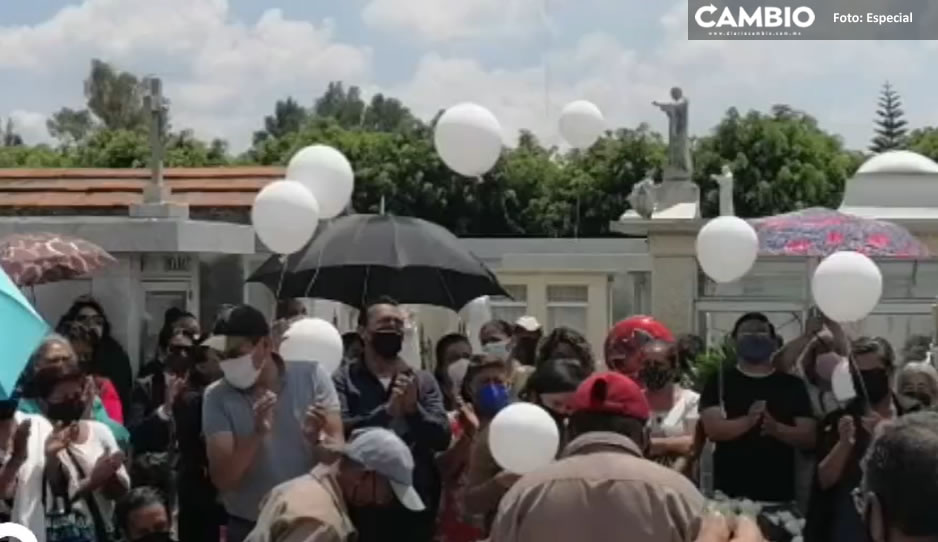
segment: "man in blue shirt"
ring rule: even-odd
[[[394,431],[410,448],[415,462],[414,485],[427,509],[416,513],[398,504],[388,508],[362,508],[350,511],[358,532],[358,542],[385,542],[391,532],[395,539],[413,542],[429,542],[433,540],[441,487],[440,475],[436,463],[436,454],[447,449],[450,441],[450,427],[438,384],[430,372],[412,369],[400,358],[405,320],[403,312],[395,301],[385,298],[364,307],[359,316],[359,331],[364,342],[362,357],[342,367],[334,376],[335,386],[341,404],[343,425],[347,434],[364,427],[383,427]]]

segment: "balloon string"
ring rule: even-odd
[[[287,270],[287,265],[288,255],[281,255],[281,267],[282,267],[275,295],[275,299],[279,301]]]
[[[305,298],[309,298],[309,294],[318,278],[322,263],[323,255],[328,245],[324,245],[318,255],[317,261],[314,273],[308,284],[303,296]],[[314,234],[314,239],[316,235],[324,233],[326,229],[328,229],[331,224],[331,220],[320,221],[320,222],[316,232]],[[321,227],[322,231],[319,231]]]

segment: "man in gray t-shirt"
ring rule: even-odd
[[[315,465],[313,448],[321,432],[332,440],[342,441],[343,435],[339,401],[330,376],[318,362],[284,362],[273,350],[269,327],[263,315],[252,307],[244,305],[233,308],[217,322],[213,335],[202,344],[220,352],[224,378],[207,388],[203,404],[203,424],[211,479],[218,489],[229,516],[227,542],[241,542],[249,533],[258,517],[260,503],[269,490],[281,483],[309,472]]]

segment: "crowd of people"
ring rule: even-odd
[[[343,336],[345,355],[339,370],[330,375],[317,360],[284,360],[277,354],[285,329],[306,312],[296,299],[281,302],[273,323],[251,305],[228,306],[204,332],[196,316],[174,309],[167,312],[155,355],[134,376],[126,352],[114,338],[103,308],[91,298],[79,298],[29,360],[15,394],[0,402],[0,489],[5,519],[29,527],[41,542],[302,542],[525,542],[591,540],[758,542],[766,536],[755,520],[714,513],[711,499],[743,499],[783,508],[804,519],[803,540],[810,542],[893,542],[938,540],[938,517],[930,509],[938,497],[938,413],[938,375],[921,348],[906,348],[901,361],[883,338],[848,338],[839,325],[814,314],[799,337],[784,344],[765,314],[742,315],[730,334],[726,361],[704,376],[696,362],[705,346],[696,336],[674,337],[668,327],[645,315],[615,323],[598,354],[578,331],[562,327],[545,332],[535,318],[487,322],[478,333],[479,352],[463,334],[440,337],[426,370],[401,360],[405,314],[395,301],[381,298],[360,310],[357,332]],[[489,448],[489,427],[500,411],[518,400],[538,404],[553,418],[561,440],[554,463],[523,475],[503,470]],[[857,395],[844,401],[832,390],[832,374],[847,363]]]

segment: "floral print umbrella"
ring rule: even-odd
[[[72,279],[86,275],[96,270],[116,263],[115,259],[100,247],[86,240],[52,233],[31,233],[27,234],[13,234],[0,239],[0,265],[15,284],[21,287]]]
[[[864,218],[823,208],[811,208],[805,210],[758,219],[750,221],[759,236],[760,256],[795,256],[824,257],[834,252],[845,250],[856,251],[871,257],[885,257],[915,259],[929,257],[928,248],[905,228],[890,222]]]

